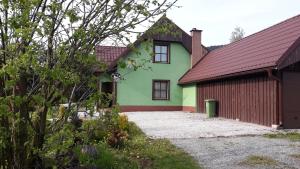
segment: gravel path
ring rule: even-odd
[[[149,137],[156,138],[167,138],[175,145],[181,148],[193,156],[198,161],[200,165],[207,169],[248,169],[258,168],[267,169],[274,168],[295,169],[300,168],[300,158],[291,157],[292,154],[300,154],[300,142],[293,142],[283,139],[270,139],[259,135],[268,133],[277,132],[276,130],[263,126],[219,118],[207,119],[204,114],[179,112],[129,112],[124,114],[128,115],[129,120],[135,122]],[[273,166],[251,166],[240,163],[248,157],[252,155],[267,156],[277,161],[277,164]]]
[[[300,168],[300,159],[294,158],[289,155],[296,154],[300,154],[300,142],[292,142],[287,140],[281,139],[273,139],[265,138],[261,136],[247,136],[245,137],[214,138],[190,139],[171,139],[171,142],[177,146],[183,149],[190,154],[206,169],[223,169],[227,168],[234,169],[250,169],[255,168],[268,169],[272,168],[293,169]],[[279,164],[272,166],[252,166],[241,164],[247,157],[252,155],[266,156],[276,160]]]

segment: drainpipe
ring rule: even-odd
[[[112,99],[112,105],[116,105],[116,88],[117,90],[116,85],[117,85],[115,80],[113,80],[113,86]]]
[[[112,95],[113,99],[112,101],[113,105],[116,105],[117,101],[117,83],[120,79],[121,81],[121,76],[118,72],[114,72],[112,75],[113,85],[113,97]]]
[[[281,78],[273,74],[273,70],[275,69],[270,68],[266,70],[268,74],[268,77],[271,79],[276,81],[277,83],[277,95],[278,93],[277,100],[278,103],[277,107],[278,111],[278,115],[276,120],[277,124],[272,124],[272,128],[274,128],[278,129],[282,128],[283,124],[283,110],[282,93],[282,82]],[[278,70],[276,67],[275,70]]]

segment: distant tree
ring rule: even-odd
[[[244,28],[239,27],[235,27],[237,28],[234,28],[234,30],[231,34],[230,43],[231,41],[231,43],[239,40],[243,38],[245,33],[243,29]]]

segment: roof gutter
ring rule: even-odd
[[[185,85],[187,84],[198,83],[212,81],[217,80],[224,79],[232,77],[247,75],[257,73],[266,72],[266,70],[270,70],[275,69],[277,68],[274,66],[269,66],[271,67],[267,67],[253,70],[245,71],[236,73],[226,74],[228,75],[216,76],[211,78],[207,78],[198,80],[194,80],[186,82],[178,82],[179,85]]]

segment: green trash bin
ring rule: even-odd
[[[217,101],[214,99],[208,99],[206,100],[205,101],[206,113],[209,118],[215,117],[216,115],[216,111]]]

